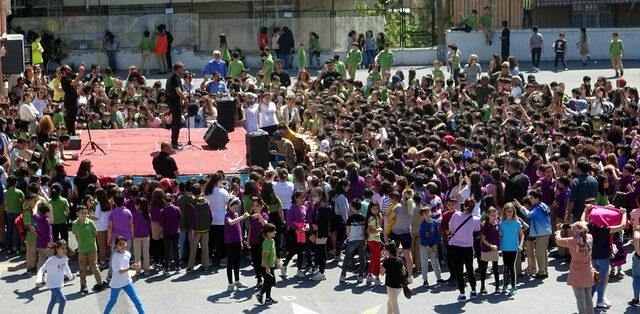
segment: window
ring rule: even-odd
[[[573,5],[573,16],[572,23],[574,27],[600,28],[611,27],[612,25],[612,6],[605,4],[582,4],[582,5]]]

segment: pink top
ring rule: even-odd
[[[587,253],[579,252],[576,242],[573,238],[565,238],[555,237],[556,244],[560,247],[564,247],[570,249],[571,259],[567,283],[569,285],[576,288],[589,288],[593,286],[593,268],[591,262],[591,254]],[[590,242],[591,240],[591,235],[588,235]]]
[[[639,223],[640,217],[640,208],[637,208],[630,212],[630,213],[631,223],[633,227],[633,230],[635,230]]]

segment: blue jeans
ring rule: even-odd
[[[7,223],[6,221],[7,227],[7,248],[10,250],[14,250],[19,251],[21,248],[21,240],[16,227],[14,223],[15,219],[19,216],[19,214],[11,213],[7,213]]]
[[[121,289],[125,291],[136,308],[139,314],[145,313],[140,299],[133,284],[131,283],[121,288],[111,288],[110,298],[108,302],[104,311],[104,314],[109,314],[116,303]]]
[[[597,300],[597,304],[603,303],[604,296],[606,288],[607,283],[609,278],[610,258],[606,258],[598,259],[593,259],[592,262],[593,267],[600,273],[600,278],[599,282],[594,285],[592,289],[592,297],[596,292],[598,293]]]
[[[634,299],[638,299],[640,296],[640,258],[634,253],[633,252],[632,259],[632,283]]]
[[[282,54],[283,62],[284,62],[283,67],[284,69],[288,69],[291,68],[292,59],[293,55],[290,53],[285,53],[287,54]]]
[[[106,52],[108,59],[109,66],[113,72],[117,71],[117,65],[116,50],[107,50]]]
[[[58,313],[60,314],[64,313],[64,309],[66,304],[66,297],[62,294],[61,289],[62,288],[52,288],[50,289],[51,293],[51,298],[47,308],[47,314],[51,314],[56,303],[59,303]]]
[[[374,60],[375,59],[376,51],[377,50],[365,50],[364,66],[369,67]]]
[[[191,236],[193,231],[188,229],[184,229],[186,230],[181,230],[181,232],[179,238],[178,250],[179,256],[180,261],[187,258],[189,253],[186,249],[185,244],[188,242],[191,246]]]

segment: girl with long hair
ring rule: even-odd
[[[267,206],[263,199],[258,196],[253,196],[251,200],[251,217],[249,222],[248,241],[248,246],[251,252],[251,259],[257,281],[257,287],[261,287],[263,283],[261,264],[262,259],[261,257],[262,249],[261,245],[263,241],[262,234],[263,226],[267,224],[269,220],[269,217],[267,211]]]
[[[307,230],[306,208],[305,204],[306,193],[301,190],[295,190],[292,196],[292,204],[287,213],[286,221],[287,227],[287,245],[288,253],[281,269],[281,273],[283,277],[287,277],[287,266],[296,254],[297,256],[296,266],[298,270],[296,276],[300,278],[304,277],[304,273],[302,269],[303,257],[303,246],[306,239],[303,235]]]
[[[227,250],[227,256],[228,260],[226,268],[226,272],[228,281],[228,291],[234,291],[241,288],[247,288],[247,286],[240,282],[239,273],[239,267],[242,244],[242,235],[241,222],[251,216],[248,212],[240,216],[237,211],[240,207],[240,200],[233,196],[229,201],[224,220],[224,240]],[[235,275],[235,283],[233,280],[233,275]]]
[[[495,293],[500,293],[500,285],[498,261],[498,254],[500,241],[499,232],[500,228],[499,227],[500,221],[498,218],[498,212],[496,208],[492,207],[486,211],[481,227],[481,233],[480,237],[481,243],[481,256],[479,262],[481,287],[480,292],[482,294],[488,294],[487,290],[485,288],[486,273],[489,261],[492,263],[492,268],[495,281]]]
[[[285,218],[284,213],[281,202],[275,193],[272,182],[264,182],[262,185],[261,197],[265,202],[268,208],[269,222],[275,225],[278,231],[283,230]],[[281,232],[276,235],[276,249],[279,256],[282,249],[282,240],[283,238]]]
[[[451,235],[448,241],[448,248],[450,256],[452,260],[453,272],[457,282],[457,286],[460,293],[457,299],[460,303],[466,300],[465,291],[465,282],[463,268],[465,268],[468,281],[471,287],[471,292],[470,297],[473,298],[477,297],[476,287],[476,283],[473,266],[473,246],[474,232],[480,231],[480,221],[478,217],[473,215],[474,208],[476,207],[476,201],[472,198],[468,198],[464,203],[464,212],[458,212],[454,213],[449,222],[448,227]]]
[[[382,248],[381,238],[380,235],[383,230],[382,227],[382,217],[379,204],[372,200],[369,204],[365,218],[366,227],[367,243],[370,254],[370,262],[369,260],[367,283],[375,282],[378,286],[381,282],[379,277],[380,273],[380,264]]]
[[[58,313],[64,313],[64,309],[67,301],[61,290],[64,284],[64,277],[66,276],[70,279],[75,278],[69,267],[67,253],[67,242],[63,240],[57,240],[52,247],[55,254],[49,257],[43,265],[39,269],[36,276],[36,287],[40,288],[46,285],[51,292],[51,299],[47,308],[47,313],[52,313],[56,303],[59,303]],[[46,273],[46,282],[43,278]]]
[[[97,231],[96,240],[98,248],[98,257],[100,267],[106,266],[111,253],[108,237],[108,228],[110,212],[112,207],[108,197],[107,191],[103,189],[97,189],[95,192],[97,203],[94,215]]]
[[[505,204],[502,216],[502,220],[499,225],[500,231],[500,249],[502,252],[504,268],[504,282],[503,291],[507,292],[507,284],[510,283],[512,288],[509,290],[509,294],[513,295],[517,293],[516,286],[516,259],[518,251],[522,251],[522,248],[524,240],[524,234],[522,225],[515,214],[516,207],[512,202]]]
[[[320,281],[326,279],[325,272],[327,257],[327,241],[330,235],[332,218],[333,216],[333,209],[328,199],[328,196],[323,187],[314,187],[310,193],[311,203],[315,204],[315,209],[310,219],[311,231],[310,241],[314,243],[315,255],[315,267],[318,268],[318,272],[312,276],[311,280]]]
[[[586,222],[580,221],[571,225],[567,224],[558,224],[554,236],[556,244],[560,247],[568,248],[571,256],[571,260],[567,280],[567,285],[572,286],[579,314],[587,314],[594,313],[592,290],[594,283],[594,271],[591,260],[593,243],[593,237],[589,234]],[[570,229],[571,237],[561,237],[561,231]]]

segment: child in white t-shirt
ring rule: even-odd
[[[61,289],[64,284],[64,277],[66,274],[68,278],[73,279],[74,277],[68,265],[67,250],[67,242],[61,239],[54,243],[53,248],[55,252],[55,255],[49,257],[43,265],[39,269],[36,276],[36,287],[40,288],[44,286],[44,275],[46,272],[46,287],[50,289],[51,293],[51,299],[48,305],[47,313],[52,313],[54,305],[59,302],[59,313],[63,313],[66,302],[66,297],[62,294]]]

